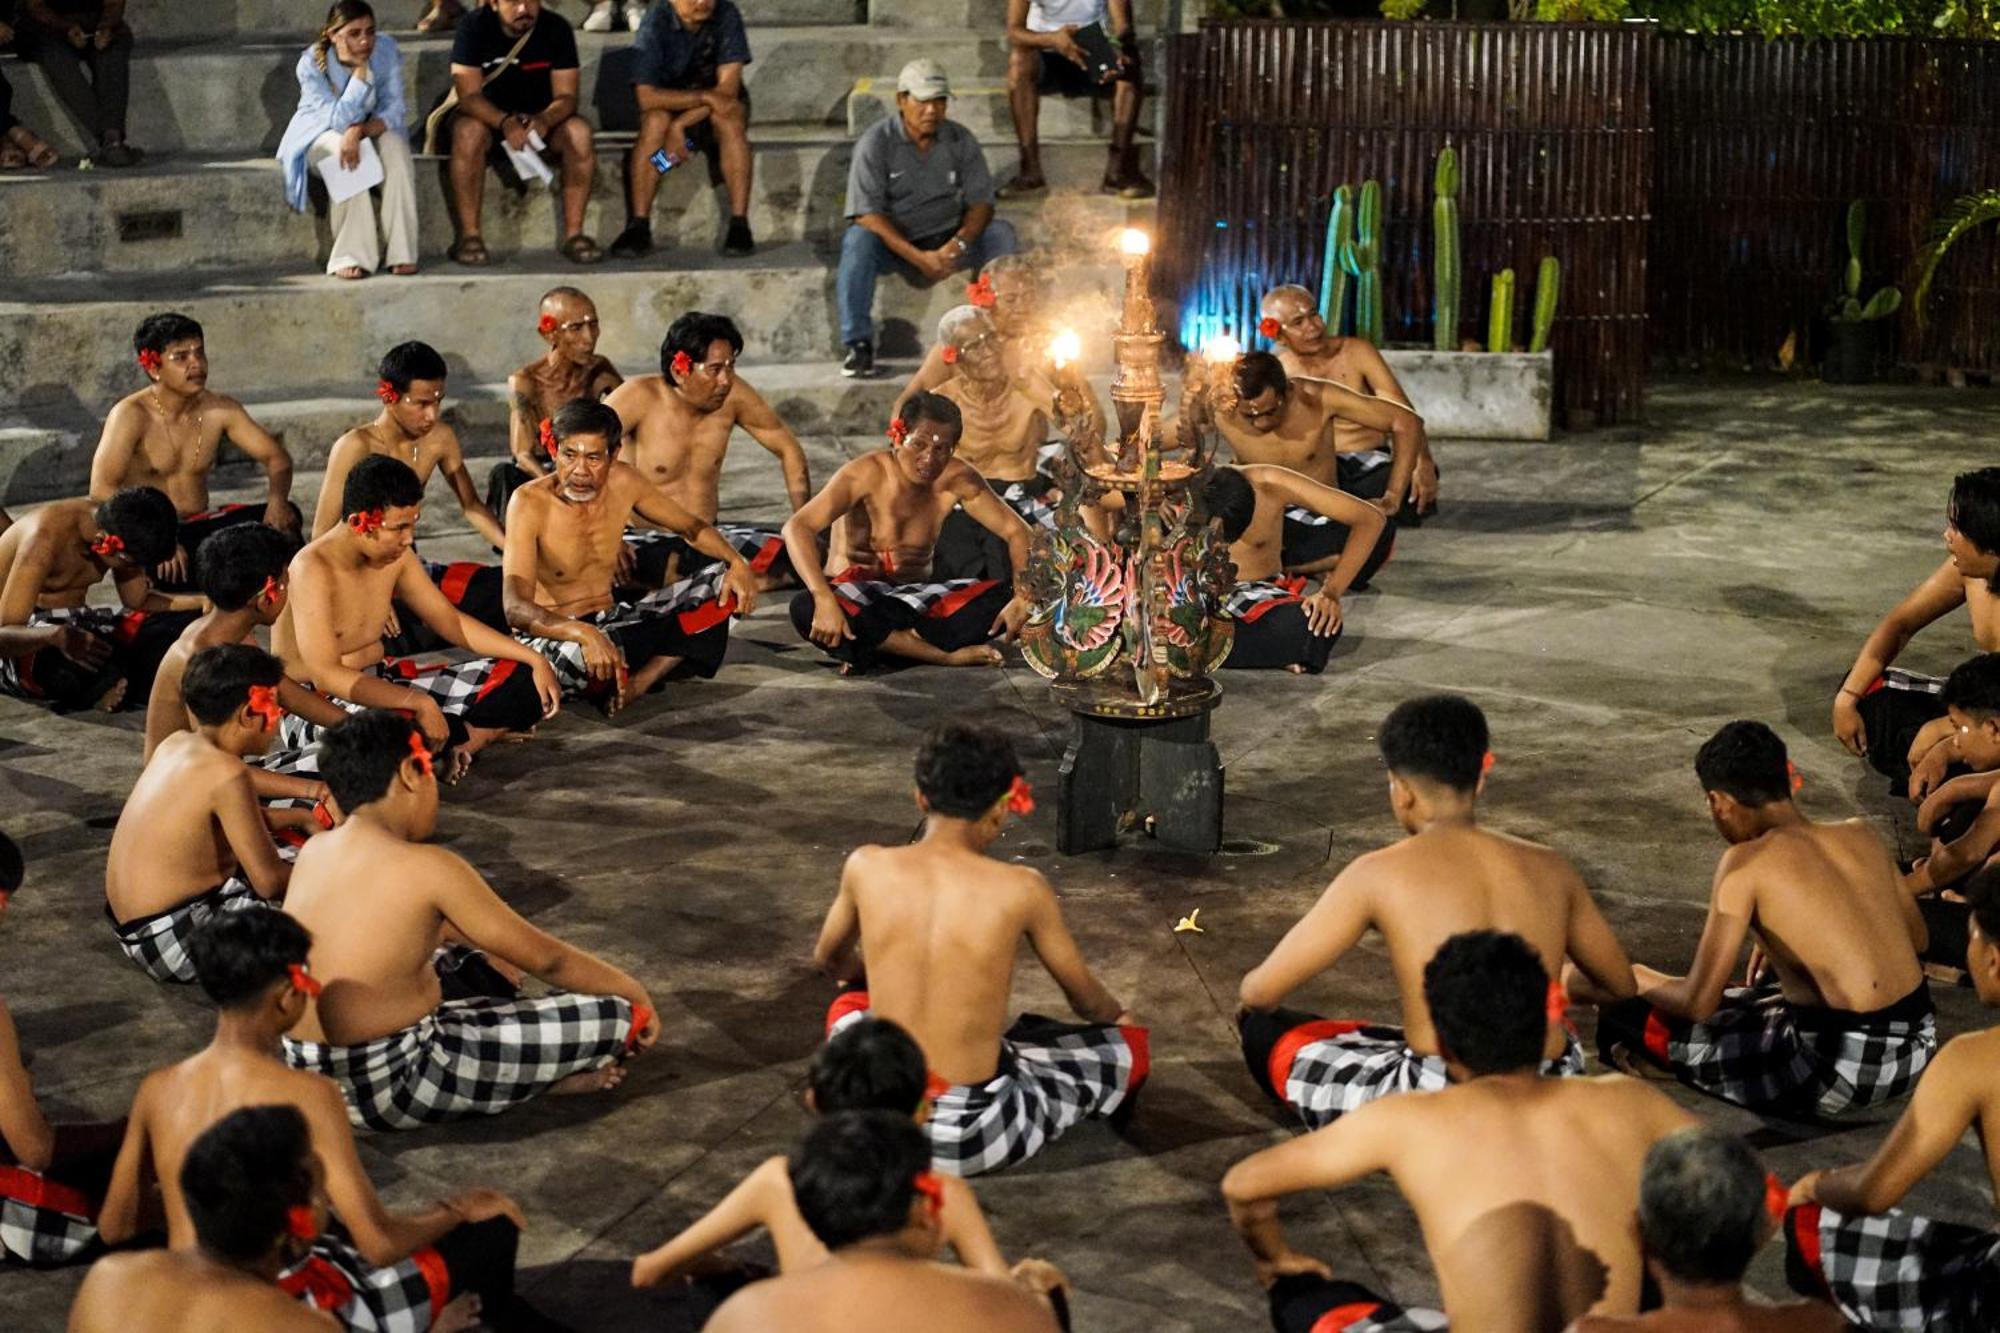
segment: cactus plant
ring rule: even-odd
[[[1447,145],[1438,154],[1434,180],[1433,226],[1434,240],[1433,261],[1435,294],[1434,349],[1441,352],[1456,351],[1459,343],[1459,306],[1461,273],[1457,197],[1459,186],[1459,168],[1455,150]]]
[[[1355,212],[1355,241],[1342,249],[1342,264],[1356,280],[1354,333],[1379,346],[1384,336],[1384,316],[1379,265],[1380,258],[1381,188],[1379,182],[1371,179],[1363,182]]]
[[[1515,274],[1511,268],[1505,268],[1493,277],[1489,313],[1487,347],[1490,352],[1506,352],[1511,350],[1514,315]]]
[[[1554,256],[1544,256],[1540,262],[1537,275],[1529,352],[1539,353],[1547,350],[1557,305],[1560,285],[1560,263]]]
[[[1351,285],[1350,275],[1343,258],[1346,251],[1351,248],[1354,228],[1354,208],[1353,189],[1343,183],[1334,192],[1329,215],[1319,297],[1322,316],[1329,332],[1338,337],[1347,331],[1346,314]]]
[[[1846,217],[1848,256],[1843,278],[1842,292],[1830,312],[1832,319],[1842,323],[1855,323],[1882,319],[1894,313],[1901,305],[1901,291],[1891,284],[1880,288],[1864,304],[1860,299],[1862,278],[1861,253],[1865,231],[1865,205],[1858,199],[1850,203]]]

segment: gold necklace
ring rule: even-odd
[[[161,398],[158,382],[150,386],[150,393],[171,447],[178,463],[181,456],[181,442],[177,437],[177,429],[173,418],[167,411]],[[193,415],[195,456],[192,461],[198,466],[200,462],[200,453],[202,446],[202,413],[197,409]]]

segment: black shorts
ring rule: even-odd
[[[1121,68],[1112,80],[1101,83],[1094,80],[1086,69],[1054,51],[1044,49],[1041,54],[1037,86],[1041,94],[1068,97],[1091,97],[1111,94],[1119,82],[1137,82],[1140,77],[1136,50],[1130,52],[1132,64]]]

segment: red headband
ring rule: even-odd
[[[162,362],[161,354],[157,351],[152,349],[141,349],[137,354],[137,361],[143,370],[150,372],[156,372],[160,369]]]
[[[941,355],[944,363],[948,365],[956,364],[959,359],[959,350],[956,346],[948,344],[943,347]]]
[[[1788,759],[1786,764],[1791,790],[1795,794],[1802,789],[1804,782],[1802,774],[1795,764]]]
[[[1484,753],[1481,763],[1481,776],[1490,773],[1497,763],[1496,756],[1489,750]]]
[[[319,1232],[313,1209],[307,1205],[295,1205],[288,1209],[286,1216],[286,1228],[287,1234],[300,1240],[309,1241],[317,1239]]]
[[[887,429],[886,434],[892,445],[900,446],[904,443],[908,433],[908,426],[899,418],[892,421]]]
[[[122,553],[125,549],[125,545],[121,537],[111,533],[102,533],[90,542],[90,551],[100,557],[108,557]]]
[[[290,983],[295,990],[311,998],[316,998],[322,993],[323,985],[307,971],[304,965],[293,963],[288,968]]]
[[[996,295],[989,275],[982,274],[977,280],[967,286],[966,291],[968,302],[977,308],[990,309],[996,304]]]
[[[926,1199],[926,1208],[933,1220],[940,1215],[944,1202],[942,1181],[934,1171],[926,1170],[917,1174],[912,1181],[913,1191]]]
[[[553,459],[555,455],[558,443],[554,432],[552,418],[543,418],[539,424],[538,431],[539,441]]]
[[[558,327],[558,321],[551,315],[543,314],[540,318],[537,325],[538,331],[543,334],[553,333]]]
[[[1015,775],[1006,796],[1008,810],[1018,815],[1026,815],[1032,813],[1035,807],[1031,786],[1022,775]]]
[[[277,729],[285,715],[285,711],[278,701],[276,686],[252,684],[249,688],[247,705],[250,711],[264,719],[264,731],[271,731]]]
[[[1557,1024],[1564,1022],[1570,1003],[1570,998],[1559,980],[1551,979],[1548,984],[1545,999],[1545,1009],[1548,1023]]]
[[[347,517],[347,523],[357,534],[365,536],[378,530],[383,526],[383,516],[380,508],[358,512]]]
[[[416,731],[411,731],[408,742],[411,757],[420,771],[426,776],[434,776],[434,769],[432,755],[422,734]]]
[[[691,360],[685,351],[677,351],[672,359],[670,366],[672,372],[677,379],[684,377],[689,374],[692,368]]]
[[[387,405],[393,405],[400,401],[402,395],[388,379],[379,379],[375,391],[376,395]]]
[[[1260,320],[1258,327],[1259,333],[1267,339],[1276,340],[1279,334],[1281,326],[1275,318],[1265,317]]]

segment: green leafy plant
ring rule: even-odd
[[[1850,202],[1846,218],[1846,233],[1849,255],[1842,281],[1842,292],[1829,313],[1836,322],[1853,323],[1882,319],[1894,313],[1901,306],[1902,292],[1892,285],[1879,288],[1864,304],[1860,298],[1862,275],[1861,253],[1865,230],[1865,206],[1861,200]]]
[[[1964,195],[1949,205],[1933,224],[1931,237],[1918,253],[1915,260],[1916,278],[1913,288],[1912,302],[1914,318],[1919,329],[1924,328],[1926,307],[1932,285],[1944,256],[1959,239],[1987,222],[2000,221],[2000,190],[1985,190]]]

